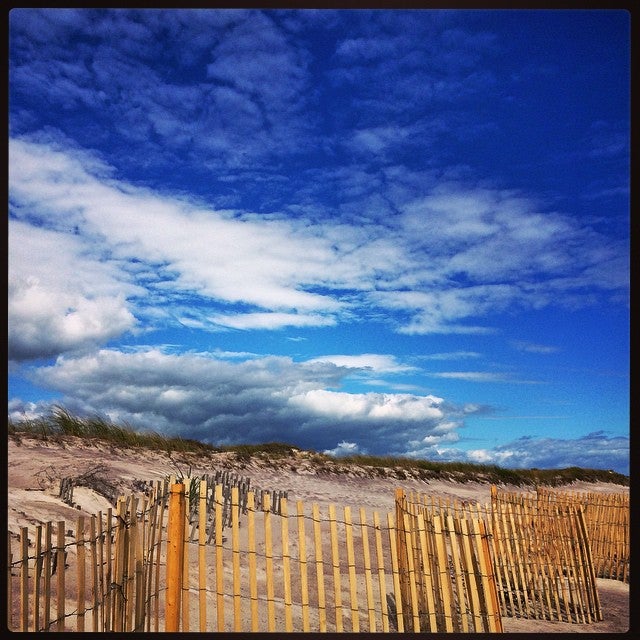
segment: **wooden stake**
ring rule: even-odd
[[[394,524],[392,513],[387,514],[388,528],[390,540],[390,546],[392,573],[393,579],[396,613],[396,623],[398,632],[404,632],[405,629],[401,580],[398,563],[398,538],[399,534],[397,528]]]
[[[238,632],[242,630],[241,602],[240,567],[239,538],[239,491],[237,486],[231,487],[231,517],[232,539],[233,595],[234,625],[234,631]]]
[[[300,583],[302,614],[302,620],[303,632],[310,632],[309,611],[308,574],[306,551],[306,540],[304,516],[304,506],[302,501],[297,501],[298,541],[300,564]]]
[[[214,528],[216,559],[216,592],[217,630],[221,632],[225,630],[224,595],[224,577],[223,554],[223,510],[224,506],[223,489],[222,485],[218,484],[214,487],[215,507],[215,530]]]
[[[360,508],[359,512],[363,550],[363,556],[365,583],[367,606],[369,633],[376,631],[375,609],[373,591],[371,568],[371,559],[370,554],[368,528],[366,524],[366,514],[364,508]]]
[[[198,582],[199,602],[199,632],[206,632],[207,628],[207,604],[206,599],[207,595],[206,548],[207,537],[206,534],[207,510],[207,480],[202,478],[199,485],[198,524],[198,556],[199,578]]]
[[[65,522],[60,520],[57,524],[57,548],[56,552],[57,564],[57,631],[61,632],[65,630],[65,617],[66,613],[65,608]]]
[[[337,525],[336,520],[335,505],[329,504],[329,515],[331,546],[333,574],[334,588],[334,600],[336,632],[343,632],[342,602],[340,564],[338,546]]]
[[[324,579],[324,572],[320,515],[318,506],[315,502],[312,506],[312,511],[314,535],[314,550],[317,582],[318,600],[319,632],[327,632],[326,613],[326,601]]]
[[[256,548],[255,515],[255,494],[250,490],[247,495],[248,544],[249,583],[250,591],[251,629],[253,633],[259,630],[258,597],[257,582]]]
[[[360,631],[359,624],[359,612],[357,595],[356,574],[353,535],[353,531],[351,513],[351,507],[345,506],[343,510],[344,515],[347,555],[347,561],[349,580],[351,618],[352,632],[356,633]]]
[[[42,526],[37,524],[36,529],[35,564],[34,587],[34,602],[33,625],[34,632],[39,631],[40,614],[39,610],[40,600],[40,587],[43,561],[42,554]],[[8,587],[8,591],[11,591],[9,582]]]
[[[387,589],[385,572],[380,518],[377,511],[373,513],[373,519],[375,536],[376,560],[378,571],[378,581],[382,622],[382,632],[389,632],[389,625],[388,610],[386,594]]]
[[[166,576],[167,586],[165,620],[165,631],[170,632],[177,632],[179,628],[181,601],[183,567],[185,506],[185,485],[181,483],[176,483],[171,486],[170,492],[168,529],[167,534],[167,561]]]
[[[85,626],[85,591],[86,587],[85,580],[85,558],[84,535],[84,516],[77,517],[76,530],[77,558],[77,631],[84,632]]]
[[[20,532],[20,548],[21,552],[20,561],[20,610],[21,614],[20,631],[24,632],[28,631],[29,611],[29,591],[28,587],[29,575],[28,558],[29,560],[28,545],[28,527],[21,527]]]
[[[265,537],[266,573],[267,601],[267,623],[269,632],[275,631],[275,611],[274,594],[273,571],[272,527],[271,523],[270,502],[270,495],[266,491],[263,496],[263,504]]]

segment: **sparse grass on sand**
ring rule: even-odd
[[[232,452],[238,460],[247,461],[255,457],[275,459],[292,456],[301,450],[293,445],[277,442],[223,446],[214,446],[196,440],[165,436],[154,431],[139,431],[127,424],[118,425],[99,416],[83,417],[75,416],[63,407],[56,406],[48,416],[8,422],[8,436],[19,442],[22,435],[45,440],[55,440],[70,436],[106,441],[121,447],[139,448],[170,453],[203,453]],[[308,452],[313,458],[315,464],[330,467],[333,473],[347,472],[354,467],[369,469],[372,475],[385,473],[392,469],[396,475],[406,473],[415,477],[448,479],[463,482],[477,481],[520,486],[554,486],[570,484],[577,481],[610,483],[629,487],[629,477],[609,470],[570,467],[562,469],[508,469],[493,465],[485,465],[462,462],[442,462],[399,457],[358,455],[336,458],[317,452]]]

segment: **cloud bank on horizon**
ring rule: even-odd
[[[9,417],[40,415],[53,405],[215,444],[284,441],[337,455],[358,452],[529,467],[583,466],[629,472],[628,354],[629,268],[629,20],[626,12],[496,12],[438,11],[17,9],[10,13],[9,268]],[[562,42],[550,44],[552,33],[564,33]],[[516,26],[522,36],[516,43],[509,35]]]

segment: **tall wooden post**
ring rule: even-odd
[[[407,511],[407,504],[405,491],[398,487],[395,492],[396,518],[396,542],[398,566],[400,585],[400,592],[402,601],[401,606],[404,619],[404,627],[407,631],[412,628],[411,623],[412,617],[415,613],[412,608],[410,593],[409,563],[406,536],[407,538],[407,531],[404,517]],[[395,604],[399,611],[398,603]]]
[[[185,485],[180,483],[174,483],[170,489],[168,524],[166,578],[167,588],[166,601],[165,628],[166,632],[175,632],[179,631],[184,550],[184,535],[186,511],[185,498]]]

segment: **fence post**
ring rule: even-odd
[[[85,628],[85,561],[84,534],[84,516],[80,515],[77,519],[76,526],[77,558],[77,609],[78,613],[77,622],[77,631],[84,632]]]
[[[57,563],[56,565],[57,575],[57,631],[62,632],[66,629],[64,628],[65,616],[65,550],[65,521],[58,521],[57,526],[57,545],[55,558]]]
[[[7,536],[8,549],[7,566],[7,629],[13,631],[13,625],[12,606],[13,602],[12,593],[12,582],[11,578],[12,576],[11,571],[12,561],[11,540],[10,536]]]
[[[166,575],[167,579],[166,614],[165,631],[170,632],[177,632],[179,627],[184,549],[184,535],[186,510],[185,499],[185,484],[176,483],[171,486],[170,491],[168,522],[167,559]]]
[[[29,571],[28,562],[29,558],[28,547],[29,542],[28,537],[28,527],[20,527],[20,546],[21,550],[20,567],[20,606],[21,618],[20,631],[24,632],[28,631],[29,607],[29,590],[28,586],[29,580]]]
[[[412,611],[410,592],[409,578],[408,555],[406,541],[406,532],[404,517],[407,508],[405,491],[398,487],[395,492],[396,520],[396,548],[400,586],[400,591],[405,629],[409,630],[412,627],[410,623],[412,614],[417,613]]]

